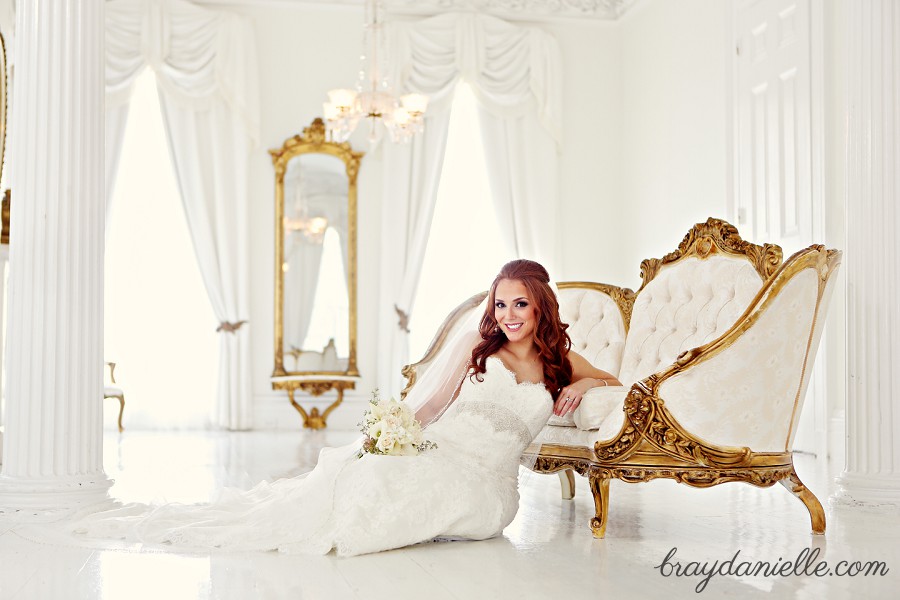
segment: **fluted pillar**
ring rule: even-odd
[[[16,59],[14,95],[11,105],[12,143],[9,155],[12,196],[7,358],[7,394],[3,462],[0,474],[0,509],[61,509],[104,497],[110,483],[102,468],[102,389],[104,206],[104,0],[54,0],[53,2],[17,2],[15,55]]]
[[[897,177],[900,167],[900,133],[898,89],[900,82],[900,7],[892,0],[860,0],[849,3],[848,40],[848,138],[847,193],[848,373],[846,466],[838,481],[840,489],[833,499],[836,503],[851,504],[900,506],[900,322],[897,311],[900,299],[900,182]]]

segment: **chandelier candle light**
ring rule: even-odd
[[[336,89],[328,91],[328,101],[322,105],[327,128],[332,140],[338,142],[347,141],[363,117],[369,124],[368,138],[371,144],[377,142],[381,135],[379,120],[395,142],[407,142],[424,130],[424,114],[427,108],[428,96],[412,93],[398,97],[394,95],[382,63],[386,56],[383,26],[383,6],[379,0],[366,0],[362,63],[356,89]]]

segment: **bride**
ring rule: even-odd
[[[573,412],[588,389],[600,385],[620,385],[613,375],[595,368],[572,350],[547,271],[534,261],[518,260],[505,264],[492,284],[479,325],[466,328],[451,341],[406,398],[425,427],[426,438],[438,446],[415,456],[362,455],[358,458],[360,443],[322,450],[316,468],[305,476],[262,483],[248,491],[225,489],[212,504],[190,505],[168,504],[156,507],[134,504],[86,516],[71,527],[78,533],[94,538],[123,538],[130,541],[169,544],[185,550],[265,550],[325,554],[334,549],[338,555],[349,556],[385,550],[440,538],[481,540],[497,536],[512,520],[518,508],[517,474],[520,457],[551,416]]]

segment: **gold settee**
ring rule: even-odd
[[[792,463],[792,447],[841,254],[816,244],[782,261],[782,248],[772,244],[756,245],[742,240],[734,226],[712,218],[691,228],[676,250],[661,259],[645,259],[641,264],[642,285],[637,292],[611,285],[588,282],[559,283],[562,320],[569,322],[573,348],[599,367],[617,375],[625,387],[591,389],[574,415],[565,420],[553,418],[539,438],[540,451],[531,468],[542,473],[559,472],[565,499],[574,497],[574,471],[588,478],[597,511],[589,526],[596,538],[605,536],[611,479],[635,483],[665,477],[698,488],[734,481],[765,487],[780,483],[803,502],[810,514],[813,533],[824,534],[825,517],[819,500],[799,479]],[[403,369],[410,388],[457,325],[485,298],[482,292],[460,305],[446,319],[423,359]]]

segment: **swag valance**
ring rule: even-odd
[[[204,8],[179,0],[113,0],[106,3],[106,97],[108,109],[129,103],[134,78],[148,65],[155,71],[158,84],[168,96],[182,105],[197,110],[210,110],[215,99],[220,99],[238,116],[253,144],[259,141],[259,106],[255,44],[252,27],[247,20],[239,15]]]
[[[439,111],[449,108],[456,85],[462,79],[471,85],[482,107],[497,116],[522,117],[533,111],[543,126],[559,145],[562,140],[562,73],[560,52],[555,37],[538,28],[516,25],[495,17],[473,13],[448,13],[419,21],[391,23],[390,35],[395,73],[393,80],[399,82],[404,91],[425,93],[430,96],[430,111]]]

